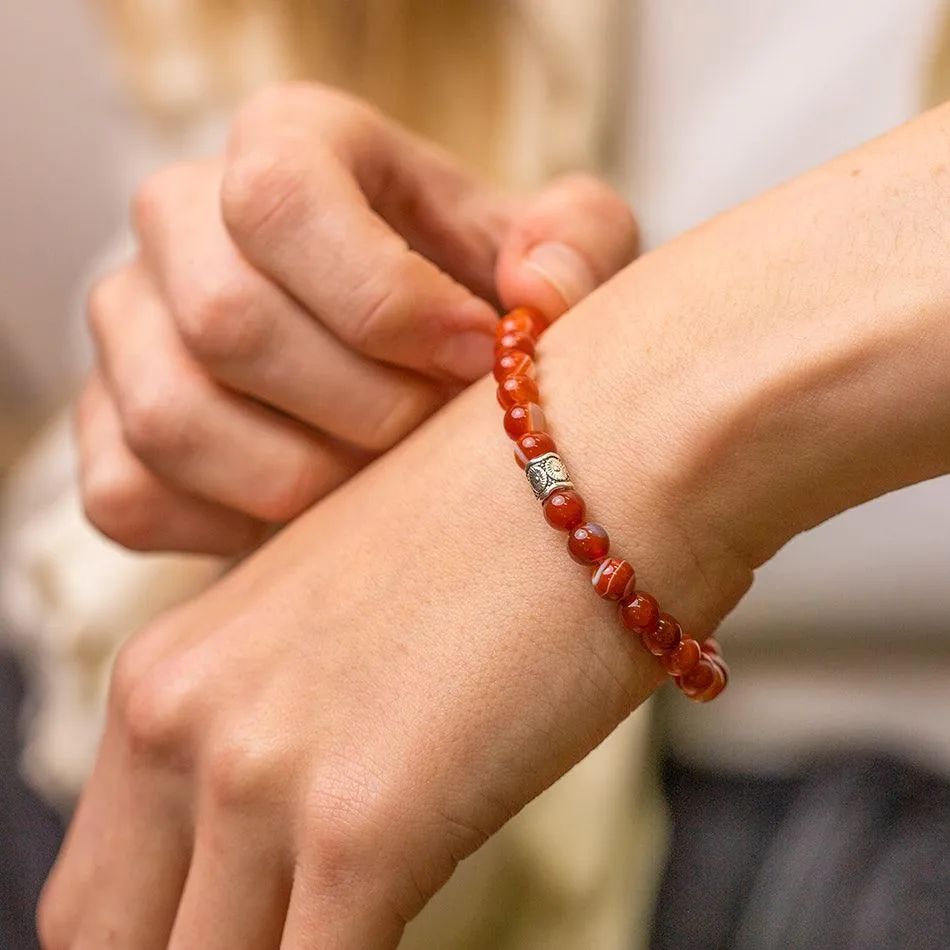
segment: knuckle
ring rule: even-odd
[[[152,664],[144,671],[136,671],[132,660],[133,672],[124,674],[129,680],[118,686],[118,670],[113,677],[115,709],[124,739],[132,752],[151,758],[166,759],[179,755],[187,743],[193,728],[198,697],[197,683],[194,678],[172,664]]]
[[[260,309],[254,306],[255,293],[249,276],[237,267],[220,270],[214,274],[198,275],[173,309],[180,336],[187,349],[202,362],[216,364],[246,363],[259,356],[267,335],[267,324],[259,317]]]
[[[229,162],[224,172],[221,189],[221,210],[226,227],[238,245],[244,247],[261,242],[269,242],[292,226],[301,215],[303,190],[310,172],[307,157],[294,141],[271,141],[242,151]]]
[[[284,756],[275,750],[273,742],[256,741],[251,729],[232,729],[212,744],[206,755],[203,779],[213,800],[222,808],[238,808],[273,799],[275,792],[285,787],[289,778]]]
[[[160,458],[168,464],[180,459],[189,451],[190,445],[187,402],[189,398],[186,384],[168,375],[160,378],[156,375],[149,379],[140,379],[135,387],[117,395],[117,407],[125,441],[134,454],[147,463],[151,459]]]
[[[86,518],[99,532],[127,548],[144,551],[153,549],[156,543],[153,499],[145,478],[130,465],[124,465],[120,459],[110,459],[100,455],[85,464],[81,475],[81,500]]]
[[[360,777],[353,769],[346,769],[346,774],[324,775],[316,780],[309,790],[306,803],[305,848],[316,862],[317,874],[325,891],[346,893],[359,878],[371,873],[373,860],[378,857],[379,843],[394,825],[389,820],[392,816],[377,778],[368,774]]]

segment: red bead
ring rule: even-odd
[[[539,432],[544,430],[546,426],[546,421],[543,411],[540,406],[534,403],[516,405],[507,410],[504,419],[504,427],[510,439],[516,439],[530,432]]]
[[[545,316],[538,309],[531,307],[524,306],[513,309],[504,319],[512,318],[517,319],[527,318],[530,322],[532,326],[531,332],[536,338],[540,338],[549,325]]]
[[[503,350],[498,353],[496,357],[493,374],[495,378],[499,383],[509,376],[515,375],[532,376],[534,372],[534,362],[530,356],[519,350]]]
[[[620,600],[635,582],[635,574],[633,566],[626,560],[619,558],[607,558],[598,565],[592,576],[592,584],[597,594],[601,597],[608,600]]]
[[[556,453],[556,446],[551,436],[543,432],[531,432],[517,438],[515,448],[515,459],[521,467],[525,468],[530,461],[548,453]]]
[[[641,640],[645,648],[656,656],[663,656],[669,653],[678,646],[682,638],[682,629],[679,623],[672,616],[660,612],[655,629],[641,632]]]
[[[587,522],[572,530],[568,539],[568,549],[572,558],[580,564],[597,564],[609,554],[609,538],[604,528],[598,524]]]
[[[682,691],[689,697],[696,697],[711,686],[716,680],[716,674],[718,667],[711,658],[703,654],[694,668],[688,673],[677,679],[677,683]]]
[[[620,601],[620,615],[621,621],[625,628],[634,633],[638,634],[655,629],[659,619],[659,607],[655,598],[644,592],[633,591]]]
[[[717,640],[713,637],[709,637],[703,641],[702,646],[703,653],[715,656],[721,658],[722,654],[721,648]]]
[[[496,339],[499,340],[511,333],[523,333],[534,338],[538,335],[535,329],[535,322],[525,310],[514,310],[499,321],[496,327]]]
[[[716,662],[715,658],[710,657],[714,673],[712,682],[703,690],[696,694],[688,694],[692,700],[702,703],[710,702],[720,695],[726,687],[728,682],[728,675],[726,671],[720,663]]]
[[[496,354],[504,350],[517,350],[523,352],[529,356],[533,356],[535,352],[535,338],[527,333],[516,331],[505,334],[496,341]]]
[[[586,512],[586,506],[582,498],[576,491],[569,489],[563,489],[554,492],[543,502],[543,512],[548,524],[559,530],[570,531],[577,527],[583,522]]]
[[[537,403],[539,399],[539,393],[537,385],[533,379],[524,375],[513,375],[504,379],[500,384],[497,391],[498,400],[502,408],[506,410],[517,404]]]
[[[678,646],[663,658],[663,664],[667,672],[674,677],[680,677],[691,671],[698,663],[702,655],[699,643],[694,639],[686,637],[682,639]]]

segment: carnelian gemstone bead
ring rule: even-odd
[[[517,404],[537,403],[539,399],[539,393],[537,385],[533,379],[524,375],[513,375],[504,379],[500,384],[497,392],[498,400],[502,408],[506,410]]]
[[[669,653],[678,646],[682,638],[682,627],[670,614],[660,613],[655,627],[651,630],[641,631],[641,640],[644,646],[655,656],[663,656]]]
[[[621,600],[619,612],[622,624],[630,632],[638,634],[655,629],[659,619],[659,607],[655,598],[645,592],[634,591]]]
[[[691,671],[698,663],[702,655],[699,643],[694,638],[684,637],[676,648],[663,657],[663,665],[667,672],[674,677],[680,677]]]
[[[529,356],[533,356],[535,352],[535,338],[530,334],[518,331],[514,331],[506,334],[498,339],[496,343],[496,354],[504,350],[517,350],[523,352]]]
[[[496,358],[493,373],[496,380],[500,383],[506,378],[513,375],[532,376],[535,368],[533,359],[521,350],[504,350],[499,352]]]
[[[688,694],[691,698],[698,702],[704,703],[709,702],[718,697],[727,686],[728,676],[722,665],[716,662],[714,658],[710,657],[713,669],[713,679],[709,686],[697,694]]]
[[[599,596],[607,600],[620,600],[635,582],[635,574],[633,566],[626,559],[616,558],[607,558],[600,563],[594,571],[592,577],[592,585]]]
[[[509,318],[519,320],[525,318],[531,323],[532,327],[531,331],[536,338],[539,338],[547,328],[549,324],[546,318],[540,311],[535,308],[527,306],[522,306],[513,309],[505,319]]]
[[[545,432],[530,432],[518,438],[515,445],[515,459],[521,467],[525,468],[530,461],[548,453],[556,453],[557,449],[552,437]]]
[[[546,426],[546,421],[543,411],[540,406],[534,403],[516,405],[507,410],[504,419],[504,427],[510,439],[517,439],[530,432],[539,432],[544,430]]]
[[[691,698],[697,696],[710,687],[716,679],[716,674],[718,667],[710,657],[703,654],[695,667],[689,672],[678,678],[677,682],[683,692]]]
[[[584,520],[586,512],[586,506],[582,498],[576,491],[568,489],[554,491],[545,501],[542,507],[545,518],[550,525],[559,530],[570,531],[579,526]]]
[[[539,335],[536,330],[535,323],[530,314],[523,310],[516,310],[501,319],[496,326],[496,339],[498,340],[511,333],[523,333],[535,338]]]
[[[597,564],[608,556],[609,550],[609,538],[605,529],[600,524],[586,522],[572,530],[568,539],[568,549],[572,558],[579,563],[592,565]]]

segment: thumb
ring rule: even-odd
[[[605,184],[588,175],[571,175],[557,180],[526,205],[513,222],[501,245],[496,266],[496,279],[499,297],[506,308],[528,303],[541,310],[550,321],[556,319],[633,260],[639,251],[639,229],[631,211],[622,198]]]

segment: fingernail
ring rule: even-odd
[[[438,369],[461,380],[468,382],[479,378],[491,370],[493,360],[494,336],[478,331],[466,331],[449,338],[437,352],[434,358],[434,363]]]
[[[550,242],[540,244],[533,248],[523,263],[537,273],[557,290],[568,307],[574,306],[597,287],[596,279],[587,261],[576,251],[566,244]]]

